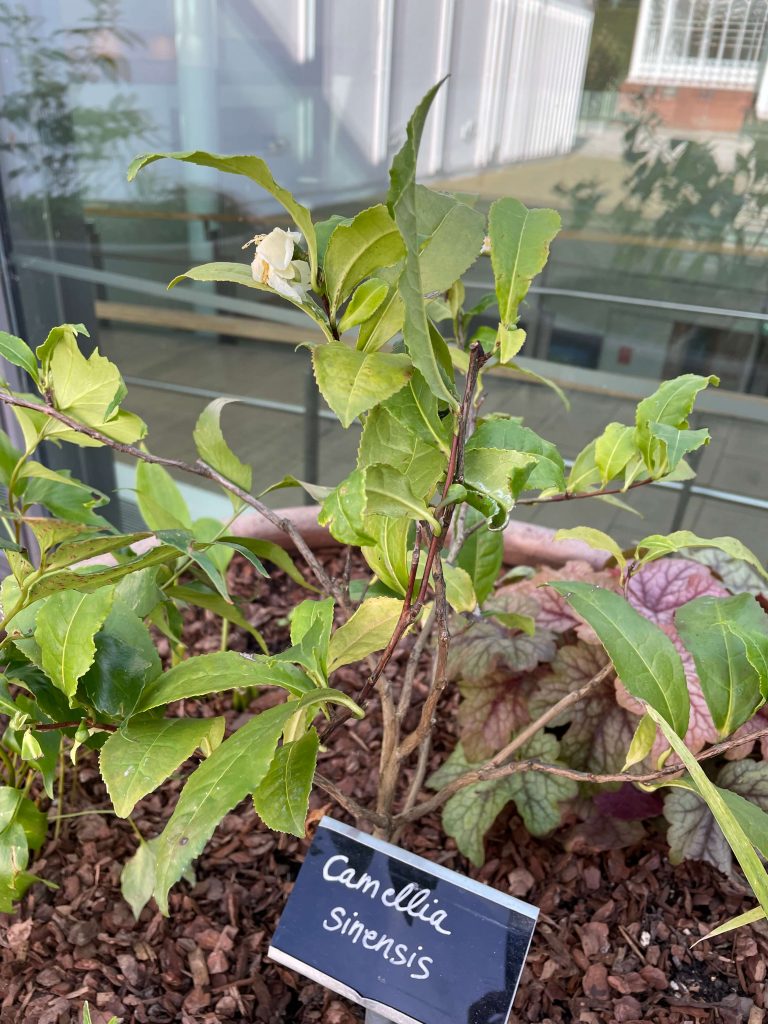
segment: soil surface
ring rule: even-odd
[[[86,755],[69,775],[60,835],[44,847],[31,870],[59,886],[55,891],[35,884],[14,916],[0,915],[0,1024],[66,1024],[79,1022],[83,1001],[90,1001],[94,1024],[106,1024],[112,1014],[126,1022],[198,1024],[243,1021],[271,1024],[356,1024],[363,1012],[319,986],[266,960],[268,944],[309,842],[272,834],[263,827],[247,801],[226,817],[196,864],[196,883],[183,881],[172,890],[170,919],[163,918],[151,902],[136,923],[118,888],[121,865],[137,848],[131,825],[104,811],[109,806],[93,755]],[[445,837],[437,814],[408,829],[400,839],[403,847],[536,904],[542,911],[510,1022],[609,1024],[615,1022],[768,1024],[768,926],[750,926],[692,948],[693,942],[712,927],[755,905],[745,885],[701,863],[669,864],[662,820],[638,826],[634,846],[611,849],[612,835],[595,836],[576,824],[543,841],[530,838],[512,811],[500,816],[487,842],[487,863],[478,872]],[[366,719],[339,730],[320,762],[323,773],[364,803],[375,793],[380,727],[374,705]],[[242,596],[249,618],[264,634],[272,651],[288,645],[286,615],[299,589],[279,572],[269,582],[255,576],[250,563],[234,563],[234,589]],[[147,838],[160,832],[193,761],[180,776],[136,807],[135,822]],[[278,698],[263,693],[244,710],[233,709],[231,695],[174,709],[188,715],[225,714],[232,727]],[[204,612],[188,621],[187,640],[197,653],[219,649],[220,621]],[[318,791],[311,798],[310,831],[323,812],[350,820]],[[433,754],[435,767],[455,745],[448,715]],[[231,649],[254,650],[253,639],[235,630],[230,636]],[[351,669],[335,683],[356,693],[362,682]],[[325,562],[339,574],[339,555],[328,555]]]

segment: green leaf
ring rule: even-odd
[[[152,897],[155,884],[155,857],[152,844],[154,840],[149,842],[141,840],[135,854],[124,864],[120,878],[120,883],[122,896],[130,906],[137,922],[142,910]],[[86,1024],[85,1006],[83,1024]],[[88,1015],[87,1022],[91,1021]]]
[[[652,718],[647,714],[643,714],[633,736],[624,764],[621,771],[625,772],[631,767],[643,761],[651,752],[655,742],[657,734],[656,726]]]
[[[514,371],[517,375],[534,381],[550,389],[558,398],[566,410],[570,411],[571,406],[570,401],[561,387],[553,380],[543,375],[539,374],[528,367],[524,367],[518,363],[510,362],[507,365],[509,369]]]
[[[500,323],[498,331],[499,345],[499,361],[501,365],[509,364],[512,359],[520,352],[526,340],[526,331],[520,328],[512,329]]]
[[[155,161],[166,158],[212,168],[228,173],[246,176],[275,198],[289,214],[305,238],[311,266],[313,288],[317,283],[318,256],[316,234],[309,210],[297,202],[291,192],[276,183],[266,162],[259,157],[248,155],[223,156],[199,151],[146,154],[133,160],[128,171],[128,180],[131,181],[142,168]]]
[[[365,524],[366,531],[376,539],[374,544],[362,547],[362,554],[378,579],[396,594],[405,595],[409,576],[410,564],[409,546],[408,542],[410,526],[410,520],[405,517],[369,516]]]
[[[62,324],[51,329],[44,343],[36,348],[35,352],[43,367],[44,372],[48,370],[51,357],[57,346],[66,338],[81,335],[91,337],[85,325],[81,324]]]
[[[94,537],[61,543],[57,549],[47,560],[47,570],[60,569],[109,553],[127,548],[135,543],[149,538],[153,535],[147,531],[128,534],[117,534],[105,537]],[[56,522],[54,519],[47,522]],[[70,524],[74,526],[79,524]]]
[[[27,516],[23,516],[23,522],[33,533],[42,553],[46,553],[49,549],[62,542],[89,533],[93,533],[93,527],[86,524],[44,516]],[[7,543],[10,550],[19,551],[23,550],[20,546],[9,542],[2,541],[3,547]]]
[[[536,456],[535,463],[526,481],[526,487],[539,490],[552,489],[558,492],[565,490],[564,464],[562,457],[554,444],[542,438],[533,431],[514,419],[497,413],[483,420],[471,436],[470,447],[509,450]]]
[[[285,725],[297,709],[296,703],[291,701],[258,714],[226,740],[192,773],[182,791],[175,809],[156,845],[155,897],[162,913],[168,914],[167,894],[171,886],[180,879],[194,858],[199,855],[221,818],[257,787],[266,774],[274,756],[276,745]]]
[[[578,454],[572,466],[567,482],[567,489],[569,493],[583,493],[588,491],[596,484],[600,483],[602,474],[596,462],[596,440],[593,440]]]
[[[186,530],[157,530],[157,538],[164,544],[176,549],[180,554],[184,555],[200,568],[226,603],[232,603],[232,599],[228,592],[225,578],[217,559],[197,545],[193,534]]]
[[[66,569],[45,574],[29,586],[28,593],[29,600],[36,600],[63,591],[78,590],[84,593],[91,593],[109,584],[115,583],[132,573],[146,568],[177,559],[177,548],[166,545],[160,545],[134,560],[101,569],[85,568],[81,571]]]
[[[666,472],[673,472],[684,456],[710,443],[710,435],[708,429],[692,430],[679,430],[666,424],[653,422],[649,424],[652,435],[665,444],[667,460]]]
[[[157,841],[155,898],[162,913],[168,914],[167,891],[182,875],[191,862],[202,850],[221,818],[246,796],[255,791],[267,773],[274,757],[277,742],[287,722],[298,712],[328,701],[350,704],[349,698],[335,690],[325,688],[312,691],[298,701],[290,701],[259,713],[222,743],[192,774],[183,789],[171,818]],[[204,655],[194,660],[201,661]]]
[[[341,543],[359,546],[375,543],[365,529],[364,520],[366,512],[365,469],[356,469],[331,492],[323,502],[318,518],[318,523],[322,526],[327,526],[334,538]]]
[[[455,197],[433,190],[421,185],[415,185],[415,198],[418,236],[422,240],[419,258],[422,291],[425,295],[435,292],[446,292],[479,257],[485,236],[485,224],[483,215]]]
[[[446,455],[450,454],[454,423],[454,416],[450,415],[440,418],[437,400],[421,374],[415,371],[408,384],[385,402],[382,407],[405,429],[414,434],[427,444],[440,450]]]
[[[32,351],[26,343],[21,339],[4,331],[0,331],[0,355],[12,364],[22,368],[37,382],[38,378],[38,364]]]
[[[54,405],[58,410],[83,423],[110,433],[109,425],[128,424],[125,431],[118,429],[119,440],[132,443],[144,436],[147,428],[138,417],[118,419],[117,406],[127,392],[118,368],[95,349],[87,359],[80,351],[74,331],[64,331],[48,359],[46,375],[53,394]],[[54,437],[84,445],[100,445],[56,420],[49,420],[45,433],[48,438]]]
[[[713,938],[726,933],[737,928],[758,922],[766,918],[768,915],[764,909],[759,906],[742,914],[738,915],[721,925],[713,929],[705,935],[692,944],[692,947],[699,943]]]
[[[231,538],[226,539],[218,538],[206,550],[211,558],[221,553],[225,553],[227,557],[225,567],[216,560],[220,572],[225,573],[233,552],[237,552],[249,562],[262,577],[269,579],[269,575],[260,558],[255,554],[250,545],[242,544],[239,539]],[[221,529],[220,522],[217,527]]]
[[[358,466],[365,467],[376,464],[389,465],[407,478],[414,494],[427,500],[433,496],[438,481],[446,470],[447,458],[444,453],[423,440],[404,426],[401,420],[386,406],[376,406],[366,418],[358,454]]]
[[[390,397],[407,383],[412,371],[410,361],[405,355],[360,352],[349,348],[339,341],[315,347],[312,354],[314,369],[318,387],[329,405],[339,418],[343,427],[347,427],[362,413]]]
[[[761,643],[764,655],[768,655],[768,618],[751,595],[744,594],[728,598],[700,597],[679,607],[675,614],[675,624],[686,647],[693,656],[702,689],[714,723],[721,737],[730,736],[741,725],[748,721],[765,700],[760,688],[767,684],[749,661],[745,641],[737,629],[752,631]]]
[[[456,408],[458,403],[444,381],[428,327],[423,294],[419,254],[420,243],[417,216],[416,168],[418,151],[425,121],[433,99],[441,85],[442,81],[427,92],[407,124],[406,141],[394,158],[390,172],[390,187],[387,199],[387,206],[399,229],[406,246],[405,265],[398,283],[398,290],[404,306],[403,334],[406,348],[415,366],[423,376],[432,392],[451,407]]]
[[[331,637],[328,655],[328,671],[331,672],[343,665],[354,663],[387,646],[399,620],[403,605],[399,599],[384,597],[374,597],[366,600],[358,607],[346,623],[339,627]]]
[[[325,253],[331,236],[336,227],[341,224],[349,224],[353,218],[343,216],[339,214],[334,214],[322,221],[317,222],[314,224],[317,240],[319,261],[322,266],[325,257]]]
[[[716,819],[744,872],[763,910],[768,914],[768,875],[748,837],[724,798],[722,792],[709,778],[694,756],[661,714],[650,707],[648,712],[662,731],[674,751],[678,755],[690,774],[691,780]]]
[[[166,597],[157,584],[158,568],[150,567],[133,573],[123,578],[115,587],[115,598],[120,600],[135,614],[141,619],[145,618]]]
[[[659,446],[651,428],[651,424],[660,424],[683,430],[688,427],[688,418],[693,408],[698,393],[710,385],[719,386],[719,379],[715,376],[704,377],[694,374],[686,374],[662,383],[656,392],[639,403],[636,410],[636,440],[648,468],[652,471],[656,468],[656,451]]]
[[[334,602],[332,597],[320,600],[306,599],[294,607],[291,617],[290,632],[292,647],[286,651],[281,652],[278,658],[303,666],[318,686],[327,686],[328,666],[328,651],[334,615]]]
[[[37,850],[44,844],[47,834],[48,824],[46,815],[36,807],[35,803],[20,790],[0,785],[0,833],[2,833],[14,823],[18,824],[23,831],[26,843],[32,850]]]
[[[277,750],[267,773],[253,793],[253,800],[255,809],[269,829],[289,833],[303,839],[305,835],[309,796],[316,767],[319,739],[315,729],[311,728],[305,735],[294,741],[284,744]]]
[[[589,527],[579,527],[570,529],[559,529],[554,536],[555,541],[573,539],[581,541],[594,550],[608,552],[614,557],[618,566],[623,569],[626,565],[626,557],[616,541],[607,534],[597,529]]]
[[[328,497],[333,488],[300,480],[291,475],[286,475],[279,481],[271,485],[260,492],[259,497],[263,496],[276,490],[297,487],[302,489],[313,498],[316,502],[320,503]]]
[[[187,279],[199,282],[236,284],[274,296],[279,295],[281,300],[290,302],[312,319],[323,332],[327,340],[331,341],[333,337],[324,313],[309,297],[301,301],[277,292],[270,286],[254,279],[250,265],[243,263],[217,262],[193,267],[173,279],[167,287],[173,288],[182,281]]]
[[[677,531],[667,535],[649,535],[638,543],[636,551],[637,560],[644,564],[686,548],[716,548],[729,556],[746,562],[758,571],[763,577],[768,578],[768,572],[756,555],[740,541],[732,537],[701,538],[689,531]]]
[[[372,317],[379,308],[389,292],[389,285],[380,278],[370,278],[357,288],[351,298],[338,325],[338,330],[340,334],[362,323]]]
[[[292,694],[300,696],[310,688],[310,682],[300,669],[283,661],[261,655],[247,656],[231,651],[200,655],[191,658],[168,670],[146,687],[136,708],[136,713],[165,705],[177,700],[217,693],[238,687],[257,686],[280,686]]]
[[[128,817],[139,800],[153,791],[164,781],[208,739],[215,749],[223,736],[224,718],[176,718],[164,719],[131,720],[108,738],[99,755],[101,773],[116,814],[123,818]]]
[[[192,522],[189,510],[178,486],[168,472],[161,466],[140,461],[136,465],[136,492],[138,505],[143,519],[152,530],[192,529]]]
[[[465,484],[490,497],[503,509],[508,512],[513,506],[518,495],[525,489],[529,476],[537,464],[537,457],[526,453],[479,446],[475,447],[471,436],[465,448],[463,480]]]
[[[223,436],[220,424],[221,413],[224,406],[236,400],[225,398],[217,398],[207,405],[196,422],[193,435],[198,454],[203,461],[245,491],[250,491],[252,484],[252,468],[246,465],[232,452]]]
[[[124,718],[133,713],[147,686],[161,675],[162,665],[148,629],[139,617],[116,596],[113,605],[102,627],[94,638],[96,651],[93,663],[81,680],[77,694],[99,711],[110,716]]]
[[[167,595],[175,600],[183,601],[187,604],[207,609],[217,615],[251,634],[260,646],[264,654],[269,654],[262,634],[255,627],[250,624],[237,604],[225,602],[220,595],[211,591],[201,584],[190,584],[188,585],[176,585],[167,589]]]
[[[339,224],[332,233],[326,251],[323,268],[332,315],[335,316],[338,307],[358,283],[383,267],[391,266],[405,256],[405,245],[397,227],[385,205],[378,205],[359,212],[349,224]]]
[[[42,652],[42,667],[56,687],[72,700],[76,691],[78,680],[84,675],[93,662],[96,653],[95,636],[109,613],[113,597],[110,589],[104,589],[92,594],[83,594],[70,591],[52,595],[38,612],[34,637]]]
[[[630,693],[658,711],[679,735],[685,735],[688,725],[690,705],[686,680],[681,659],[672,642],[658,627],[635,611],[626,600],[614,593],[582,582],[553,582],[549,583],[597,633],[624,685]]]
[[[492,591],[502,565],[504,546],[502,534],[498,531],[491,531],[485,524],[483,515],[474,509],[467,508],[465,522],[465,527],[469,533],[457,556],[457,564],[467,572],[471,578],[478,603],[482,604]]]
[[[100,528],[109,528],[110,524],[91,510],[108,503],[108,498],[99,492],[71,478],[68,471],[57,472],[49,469],[36,462],[27,461],[20,474],[26,481],[24,492],[25,504],[41,504],[57,517],[94,526]]]
[[[607,425],[602,434],[595,441],[594,455],[595,463],[600,472],[600,482],[604,485],[616,478],[622,473],[630,460],[638,451],[635,435],[635,429],[617,422],[612,422]]]
[[[405,308],[397,286],[398,276],[397,280],[389,286],[389,291],[373,315],[361,325],[356,345],[359,351],[374,352],[379,350],[403,328]]]
[[[380,464],[367,467],[365,482],[368,513],[373,516],[402,517],[419,521],[427,521],[438,534],[441,529],[440,524],[422,499],[414,494],[408,478],[390,466]]]
[[[519,306],[529,290],[533,278],[542,270],[548,259],[550,244],[561,228],[560,214],[548,209],[529,209],[516,199],[502,198],[491,204],[489,216],[489,232],[491,244],[491,260],[494,273],[501,323],[508,327],[515,327],[519,313]]]
[[[467,571],[460,567],[444,562],[443,571],[446,589],[446,598],[451,608],[458,613],[472,612],[478,604],[471,577]]]
[[[308,590],[317,592],[317,588],[307,582],[285,549],[270,541],[243,537],[235,537],[226,535],[221,538],[222,543],[235,542],[240,546],[247,548],[252,554],[266,561],[271,562],[284,572],[296,583]]]

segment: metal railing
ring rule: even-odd
[[[37,257],[24,256],[17,260],[23,269],[91,282],[97,285],[111,285],[143,296],[202,306],[252,318],[257,311],[260,318],[278,325],[289,325],[303,329],[308,337],[311,333],[302,314],[263,302],[256,309],[252,301],[200,291],[191,298],[188,293],[168,291],[165,286],[143,279]],[[249,407],[304,418],[304,479],[317,483],[320,449],[319,421],[336,422],[336,416],[320,407],[312,373],[307,370],[304,404],[292,403],[240,394],[226,395]],[[561,382],[573,391],[599,392],[634,401],[647,392],[647,381],[615,374],[521,358],[519,364],[555,377],[561,374]],[[633,297],[535,285],[530,291],[535,295],[548,295],[619,304],[768,322],[768,314],[671,302],[654,302]],[[687,481],[683,483],[660,482],[652,486],[680,494],[673,516],[672,530],[678,528],[691,497],[767,512],[768,500]],[[747,421],[768,423],[768,401],[762,398],[731,393],[708,393],[701,396],[700,410]],[[204,399],[222,397],[219,390],[152,379],[136,375],[127,375],[124,380],[132,386]]]

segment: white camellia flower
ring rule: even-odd
[[[251,266],[253,279],[267,285],[282,295],[298,302],[304,302],[310,282],[310,268],[306,261],[293,259],[296,244],[301,240],[301,233],[275,227],[270,233],[254,238],[248,244],[256,241],[256,250]]]

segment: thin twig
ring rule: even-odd
[[[644,478],[625,487],[604,488],[599,490],[575,493],[566,492],[548,497],[537,497],[518,499],[516,505],[529,505],[549,503],[553,503],[626,493],[629,491],[655,482],[654,478]]]
[[[113,733],[118,730],[118,726],[111,724],[98,722],[88,718],[84,718],[76,720],[51,723],[35,724],[33,728],[33,732],[46,732],[71,728],[77,728],[83,725],[90,729],[98,730]]]
[[[489,770],[487,764],[456,779],[430,798],[408,811],[394,816],[393,824],[396,828],[436,810],[452,796],[468,786],[482,782],[495,781],[521,772],[530,771],[593,784],[624,783],[652,783],[685,772],[685,766],[681,764],[672,764],[656,771],[640,774],[626,772],[603,774],[575,770],[559,765],[546,763],[533,759],[514,762]],[[719,755],[746,742],[768,735],[768,726],[753,733],[748,737],[733,737],[696,755],[699,762]]]
[[[403,719],[410,706],[415,679],[421,657],[428,642],[435,622],[435,613],[433,609],[421,627],[419,634],[410,650],[403,679],[403,682],[397,706],[398,724],[402,724]]]
[[[366,821],[377,827],[387,827],[389,823],[387,818],[373,810],[363,806],[345,794],[332,782],[320,773],[315,773],[314,782],[354,818],[357,822]]]
[[[64,424],[74,431],[98,441],[105,446],[138,460],[176,470],[211,480],[252,508],[290,538],[311,569],[324,591],[335,598],[344,608],[347,603],[342,588],[329,576],[298,530],[290,520],[280,515],[201,460],[192,464],[179,460],[154,455],[135,446],[114,440],[96,429],[85,425],[49,405],[41,405],[16,396],[0,392],[0,402],[43,414]]]
[[[416,729],[399,745],[396,755],[399,762],[407,757],[418,747],[428,740],[433,728],[437,706],[447,684],[448,680],[447,662],[450,642],[445,585],[441,559],[438,552],[435,559],[433,573],[435,585],[435,618],[438,632],[432,679],[430,689],[422,708],[420,719]]]
[[[478,772],[482,772],[484,778],[504,764],[538,732],[570,707],[586,697],[606,679],[613,669],[613,665],[609,662],[581,687],[568,693],[519,733],[500,751],[480,768],[469,771],[451,783],[453,793],[463,786],[456,787],[455,783],[460,783],[465,779],[470,779],[465,785],[472,784]],[[406,741],[401,748],[405,755],[414,749],[428,725],[423,716],[418,728]],[[420,738],[413,742],[418,732]]]

